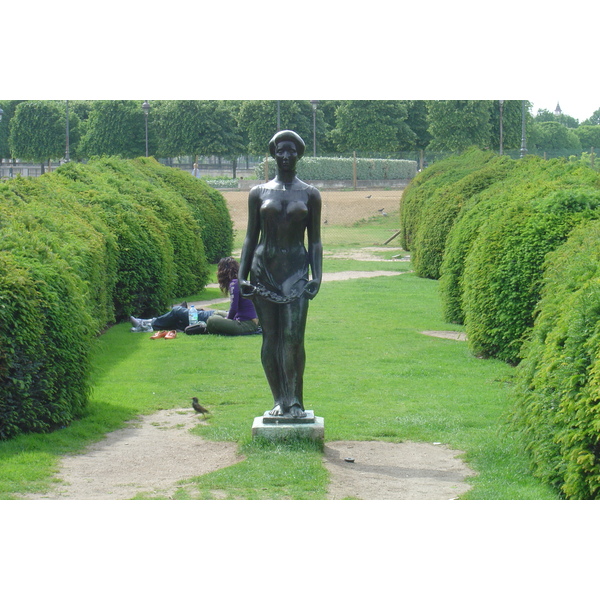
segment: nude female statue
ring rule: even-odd
[[[303,140],[293,131],[285,130],[277,133],[269,142],[269,149],[277,164],[277,173],[275,179],[250,189],[248,204],[248,227],[242,250],[239,273],[241,294],[252,298],[263,332],[261,361],[274,398],[274,408],[270,411],[270,415],[300,417],[305,416],[303,398],[303,378],[305,363],[304,337],[309,301],[319,292],[322,276],[322,246],[320,230],[321,200],[320,191],[296,178],[296,164],[306,150]]]

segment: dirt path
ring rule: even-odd
[[[181,485],[181,481],[229,466],[244,459],[237,451],[237,444],[232,442],[211,442],[190,433],[189,429],[204,422],[192,409],[172,409],[161,411],[128,423],[128,427],[110,433],[102,440],[88,447],[84,454],[64,456],[58,477],[62,481],[47,493],[26,496],[22,499],[51,500],[126,500],[142,493],[170,498]],[[375,441],[338,441],[325,444],[323,461],[331,476],[327,499],[402,500],[427,500],[454,499],[470,489],[464,478],[474,474],[460,459],[458,452],[439,444],[405,442],[400,444]]]

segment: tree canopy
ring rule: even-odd
[[[64,156],[66,147],[66,121],[65,114],[59,108],[57,102],[47,101],[29,101],[17,103],[14,114],[10,120],[10,129],[8,144],[11,155],[26,160],[34,162],[42,162],[52,159],[57,159]]]

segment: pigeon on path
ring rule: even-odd
[[[204,414],[210,414],[209,412],[206,408],[199,404],[199,402],[198,398],[194,397],[192,399],[192,404],[193,408],[197,413]]]

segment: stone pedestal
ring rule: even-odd
[[[316,440],[324,440],[324,419],[321,417],[315,417],[313,410],[306,410],[306,417],[278,416],[271,416],[267,410],[261,417],[255,417],[252,428],[252,437],[263,437],[272,440],[279,440],[301,438],[306,438]]]

